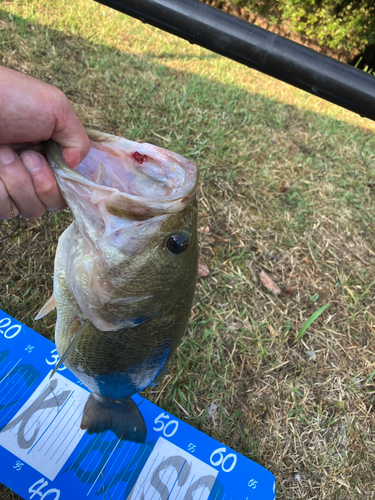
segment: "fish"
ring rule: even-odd
[[[183,336],[190,315],[196,283],[198,264],[197,211],[196,191],[198,179],[197,168],[194,163],[173,152],[145,143],[139,143],[101,132],[89,131],[91,150],[75,171],[67,167],[58,145],[51,140],[45,143],[45,153],[63,196],[74,217],[74,221],[59,238],[55,259],[53,295],[37,315],[38,320],[56,307],[55,341],[60,360],[54,371],[63,363],[91,392],[83,411],[81,428],[92,434],[111,430],[119,439],[142,443],[146,442],[147,430],[143,417],[132,396],[151,385],[156,385],[162,377]]]

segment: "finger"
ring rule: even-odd
[[[90,142],[86,132],[79,120],[68,98],[61,91],[57,90],[60,99],[57,99],[57,95],[53,96],[55,100],[54,104],[56,123],[54,130],[50,137],[62,146],[63,157],[70,168],[75,169],[87,155],[90,149]]]
[[[35,192],[37,196],[44,206],[48,207],[51,210],[61,210],[65,208],[66,204],[57,185],[54,175],[46,159],[39,153],[30,150],[22,153],[20,157],[31,177]]]
[[[38,198],[35,192],[32,180],[30,175],[18,156],[8,146],[0,146],[0,178],[4,185],[6,190],[19,210],[19,214],[27,218],[36,218],[41,216],[45,212],[46,208]]]
[[[43,147],[41,143],[36,143],[28,142],[30,143],[10,144],[6,144],[10,147],[19,155],[24,151],[29,150],[34,150],[43,153]]]
[[[18,208],[15,204],[11,199],[6,189],[4,184],[0,178],[0,219],[9,219],[19,214]]]

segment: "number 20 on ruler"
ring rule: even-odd
[[[11,339],[17,336],[21,330],[21,325],[11,325],[11,320],[8,318],[4,318],[0,320],[0,334],[3,334],[6,339]]]

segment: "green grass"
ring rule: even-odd
[[[355,499],[371,498],[375,489],[374,348],[375,245],[373,238],[375,223],[375,142],[372,123],[306,94],[87,0],[68,2],[3,1],[0,12],[0,63],[25,72],[58,86],[69,96],[82,122],[87,126],[171,149],[197,162],[200,172],[199,200],[201,259],[210,267],[210,275],[199,280],[188,331],[164,380],[144,394],[163,408],[268,468],[276,475],[279,499],[304,498]],[[48,316],[35,325],[32,318],[51,293],[54,255],[59,235],[72,219],[68,211],[30,222],[20,218],[0,222],[0,308],[52,339],[55,316]],[[259,283],[261,269],[270,274],[283,292],[277,298]],[[298,338],[309,318],[314,319]],[[305,351],[315,352],[315,363]],[[282,193],[286,181],[291,187]]]

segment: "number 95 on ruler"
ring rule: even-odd
[[[269,471],[192,427],[138,395],[133,398],[138,405],[147,424],[147,439],[145,444],[120,441],[112,432],[90,435],[80,429],[81,416],[89,393],[71,372],[63,367],[50,379],[51,370],[59,359],[53,344],[0,310],[0,464],[0,481],[24,498],[32,500],[84,499],[131,500],[275,500],[275,478]]]

